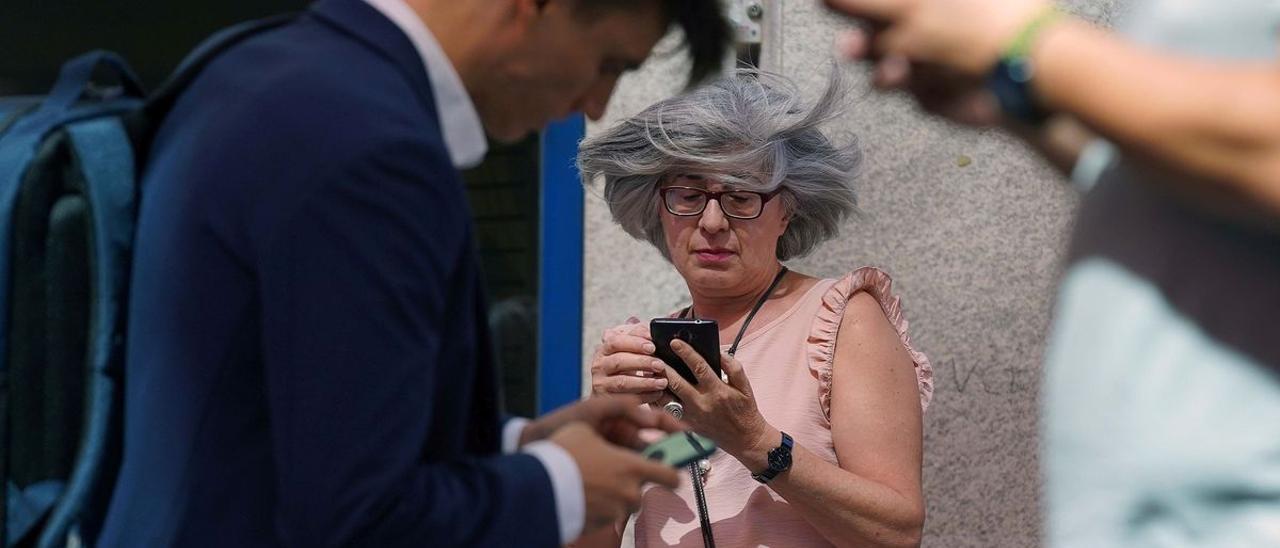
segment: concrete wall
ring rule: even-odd
[[[866,264],[887,269],[903,299],[915,343],[934,361],[936,397],[925,419],[925,492],[928,504],[925,547],[1025,547],[1040,544],[1037,440],[1038,382],[1054,287],[1076,198],[1074,191],[1018,143],[996,132],[959,128],[923,116],[906,100],[869,91],[863,67],[843,66],[855,83],[847,114],[830,128],[859,138],[865,158],[858,186],[863,218],[849,222],[840,238],[790,266],[806,273],[832,277]],[[667,312],[687,300],[687,291],[673,269],[650,246],[630,239],[612,223],[596,189],[588,189],[584,352],[589,357],[603,329],[634,315],[644,319]],[[831,39],[848,23],[828,14],[816,0],[785,0],[767,4],[764,67],[797,79],[812,96],[819,94],[831,65]],[[624,80],[610,107],[609,117],[588,131],[630,115],[679,89],[684,60],[676,56],[658,57]],[[1118,9],[1113,0],[1083,0],[1067,7],[1095,21],[1108,22]]]

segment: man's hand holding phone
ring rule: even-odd
[[[717,450],[714,441],[688,430],[670,434],[646,447],[641,451],[641,455],[648,459],[661,462],[674,468],[681,468],[695,461],[711,456]]]
[[[649,428],[671,433],[683,431],[680,422],[666,414],[642,406],[640,399],[634,396],[600,396],[569,405],[528,424],[521,436],[520,445],[544,438],[562,447],[576,463],[582,478],[586,507],[584,534],[615,523],[638,508],[643,484],[654,483],[674,489],[680,481],[677,471],[661,462],[648,459],[637,451],[647,446],[640,432]]]

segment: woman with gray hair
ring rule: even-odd
[[[820,279],[788,270],[781,262],[804,255],[832,236],[856,207],[850,180],[859,158],[854,145],[836,146],[819,128],[836,116],[842,91],[837,77],[814,105],[806,107],[792,82],[766,73],[742,72],[688,94],[666,100],[582,143],[578,163],[586,185],[603,178],[603,194],[615,219],[629,235],[652,243],[685,279],[693,303],[678,316],[717,320],[724,346],[720,360],[727,379],[722,381],[690,346],[677,340],[670,345],[700,381],[692,384],[657,358],[647,325],[633,322],[607,330],[592,362],[593,393],[637,393],[653,404],[682,403],[684,420],[696,431],[713,439],[723,451],[711,456],[709,468],[676,491],[649,489],[642,499],[634,530],[637,546],[704,545],[748,546],[918,545],[925,516],[921,484],[923,412],[932,394],[932,372],[927,358],[911,346],[899,299],[892,294],[889,276],[875,268],[860,268],[839,279]]]

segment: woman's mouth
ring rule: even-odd
[[[695,256],[701,261],[711,263],[719,263],[729,260],[735,253],[729,250],[721,248],[706,248],[695,250]]]

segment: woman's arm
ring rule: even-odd
[[[831,413],[832,433],[839,466],[833,465],[797,444],[793,450],[793,463],[790,470],[768,484],[798,510],[799,514],[836,545],[881,546],[919,546],[925,513],[921,484],[922,450],[922,413],[914,363],[874,297],[861,291],[849,300],[837,338],[833,376]],[[767,468],[766,453],[779,444],[780,434],[773,428],[753,450],[745,453],[743,463],[755,473]]]

